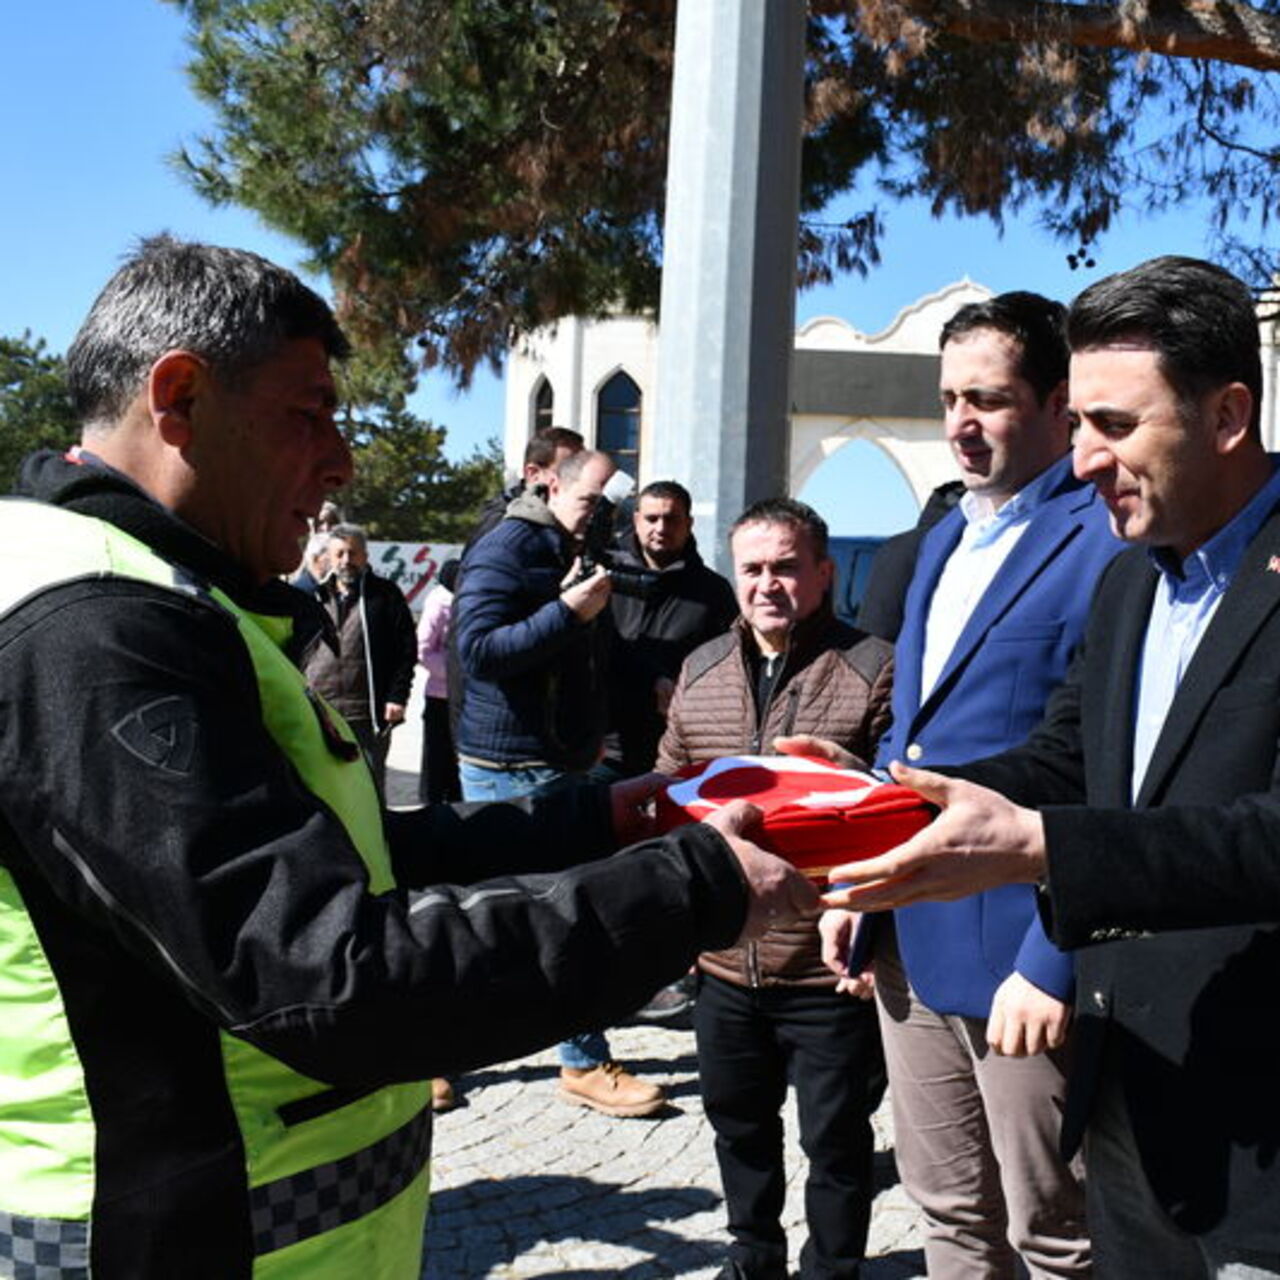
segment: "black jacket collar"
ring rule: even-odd
[[[238,605],[250,612],[292,618],[294,636],[287,649],[295,657],[330,629],[326,614],[310,596],[277,579],[258,584],[234,559],[156,501],[127,476],[88,453],[74,454],[43,450],[24,459],[14,493],[110,523],[146,544],[165,560],[184,569],[200,584],[219,587]]]
[[[678,559],[661,569],[654,571],[644,556],[633,528],[627,528],[618,535],[613,553],[629,567],[639,568],[654,572],[675,574],[683,571],[702,567],[703,563],[693,533],[689,538]]]

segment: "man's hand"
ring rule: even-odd
[[[738,942],[760,939],[768,928],[818,914],[820,904],[817,892],[810,881],[783,859],[764,851],[741,834],[760,821],[761,810],[748,802],[737,799],[703,820],[724,837],[738,860],[749,887],[751,898],[746,921]]]
[[[588,577],[563,589],[560,598],[581,622],[589,622],[603,610],[611,593],[611,581],[603,566],[598,565]],[[576,559],[568,580],[576,576],[581,563]]]
[[[1071,1007],[1045,992],[1015,971],[1002,983],[995,993],[987,1027],[987,1042],[995,1052],[1004,1056],[1019,1057],[1032,1056],[1062,1045],[1065,1041],[1071,1018]]]
[[[388,726],[398,725],[405,720],[405,705],[389,702],[384,705],[383,722]]]
[[[858,973],[851,973],[847,964],[849,949],[855,937],[862,917],[857,913],[841,909],[828,909],[820,918],[818,927],[821,940],[821,954],[824,962],[838,977],[836,991],[866,1000],[872,998],[874,991],[874,973],[870,963]]]
[[[851,769],[867,769],[865,762],[835,742],[810,735],[794,735],[775,738],[773,742],[774,751],[784,755],[806,756],[824,760],[840,768]]]
[[[923,798],[943,810],[937,819],[907,842],[879,856],[832,869],[828,878],[849,885],[826,893],[823,900],[828,907],[845,907],[864,911],[886,909],[928,900],[952,900],[1007,883],[1033,883],[1044,877],[1046,862],[1042,819],[1036,811],[1017,806],[995,791],[928,771],[911,769],[895,761],[890,770],[896,781],[919,792]]]
[[[657,830],[654,800],[657,792],[671,780],[665,775],[654,772],[623,780],[610,786],[610,807],[614,835],[620,849],[653,836]]]

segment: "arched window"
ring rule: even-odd
[[[609,378],[597,394],[597,442],[596,447],[610,454],[619,468],[638,480],[639,468],[640,419],[642,394],[636,382],[624,372],[619,371]]]
[[[554,393],[552,385],[545,376],[540,379],[534,396],[532,430],[534,434],[543,429],[554,425]]]

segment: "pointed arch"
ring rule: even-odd
[[[554,425],[554,410],[555,396],[552,384],[545,374],[541,374],[535,383],[530,398],[530,435],[536,434],[538,431]]]
[[[619,469],[638,479],[640,458],[640,430],[643,395],[638,383],[623,369],[619,368],[601,383],[595,395],[596,419],[596,447],[610,454]]]

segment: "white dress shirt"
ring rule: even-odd
[[[997,508],[990,497],[966,491],[959,504],[967,526],[942,571],[929,604],[921,673],[921,701],[929,696],[968,621],[1043,500],[1051,467]]]

